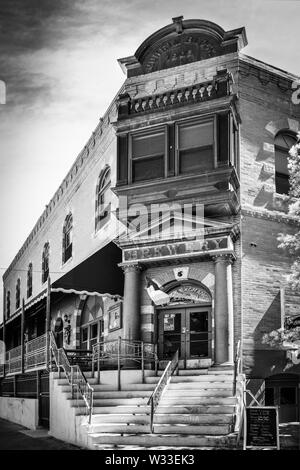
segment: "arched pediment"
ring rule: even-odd
[[[218,25],[209,21],[203,20],[183,20],[183,17],[173,18],[173,23],[159,30],[147,38],[136,51],[134,56],[119,60],[121,65],[128,73],[128,77],[153,72],[178,66],[222,55],[239,50],[247,44],[245,29],[241,28],[226,32]]]

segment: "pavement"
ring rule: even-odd
[[[80,448],[56,439],[48,435],[48,430],[44,429],[38,429],[35,431],[30,430],[20,425],[1,419],[0,420],[0,450],[80,450]]]

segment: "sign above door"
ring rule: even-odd
[[[170,291],[168,293],[170,297],[170,301],[169,305],[173,305],[189,303],[211,303],[211,298],[209,294],[203,287],[194,285],[193,283],[189,284],[187,283],[176,287]]]

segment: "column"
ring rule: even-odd
[[[142,269],[138,262],[126,265],[120,265],[123,269],[125,278],[124,281],[124,289],[123,312],[123,338],[130,340],[141,340],[140,321],[140,273]]]
[[[233,255],[229,254],[222,254],[214,257],[213,259],[215,263],[215,295],[214,310],[215,324],[214,329],[215,351],[215,362],[218,364],[228,363],[233,365],[234,357],[234,343],[233,304],[232,281],[232,269]]]

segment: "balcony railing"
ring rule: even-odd
[[[46,333],[26,343],[24,349],[24,370],[27,371],[46,365]],[[6,352],[5,359],[5,374],[18,373],[22,372],[22,346],[18,346]],[[4,374],[4,366],[3,363],[0,367],[0,376]]]

